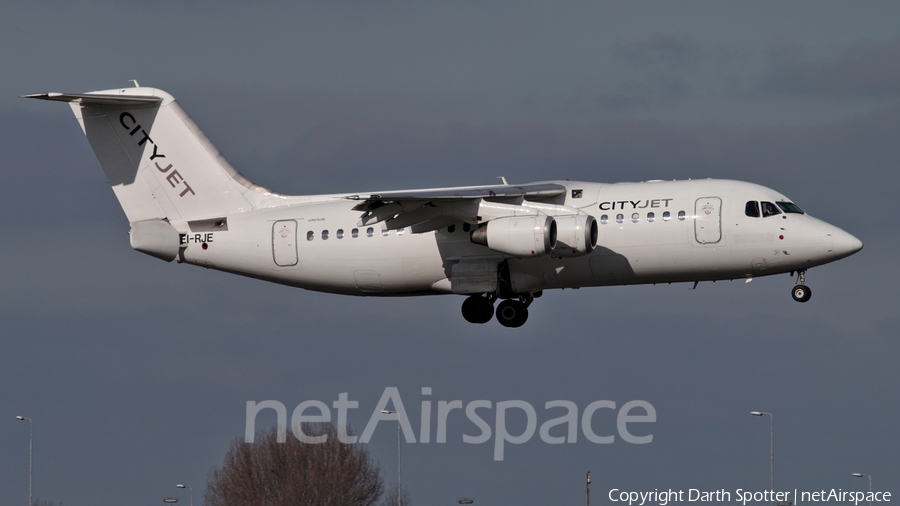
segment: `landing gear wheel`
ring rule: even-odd
[[[802,302],[807,302],[811,297],[811,289],[804,285],[795,285],[792,290],[792,296],[795,301]]]
[[[468,322],[478,324],[484,324],[491,320],[494,314],[494,307],[491,299],[478,295],[474,295],[469,297],[463,302],[461,310],[463,316]]]
[[[506,327],[515,328],[522,326],[526,321],[528,317],[528,311],[526,305],[517,300],[506,300],[499,304],[496,313],[497,319],[500,324]]]

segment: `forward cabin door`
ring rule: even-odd
[[[721,241],[722,237],[721,212],[722,204],[722,199],[718,197],[702,197],[695,201],[694,223],[695,227],[695,237],[697,242],[701,244],[715,244]]]
[[[275,264],[283,267],[294,266],[298,264],[297,240],[297,222],[294,220],[280,220],[273,223],[272,236],[272,242],[273,256]]]

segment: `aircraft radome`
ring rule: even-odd
[[[746,279],[782,273],[797,273],[792,298],[805,303],[812,294],[804,282],[807,269],[853,255],[863,244],[847,232],[808,215],[781,193],[754,183],[725,180],[652,181],[614,184],[566,181],[308,196],[284,196],[251,183],[230,165],[166,91],[139,86],[80,94],[47,93],[26,97],[69,102],[130,223],[130,243],[134,249],[166,261],[173,260],[311,290],[361,296],[465,295],[461,314],[471,323],[486,323],[495,315],[502,326],[519,327],[526,321],[530,304],[546,290],[581,287]]]

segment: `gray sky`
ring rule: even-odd
[[[777,488],[865,490],[851,472],[872,473],[874,488],[900,494],[898,341],[897,190],[900,185],[900,4],[893,2],[679,2],[522,3],[317,2],[298,5],[178,2],[0,3],[0,148],[6,217],[0,227],[0,504],[27,503],[28,430],[19,413],[35,420],[35,498],[66,504],[156,504],[182,482],[193,485],[198,504],[210,466],[219,464],[232,438],[243,434],[245,401],[279,400],[290,409],[305,400],[334,401],[342,391],[361,404],[349,419],[360,433],[385,387],[398,387],[412,419],[418,420],[421,387],[433,387],[432,400],[526,400],[537,408],[539,423],[561,414],[543,410],[544,402],[570,399],[582,409],[594,400],[648,400],[657,410],[657,422],[634,431],[655,436],[650,445],[614,444],[545,444],[537,434],[525,445],[507,445],[503,462],[493,461],[493,444],[463,444],[461,434],[478,432],[463,416],[450,419],[447,444],[403,444],[404,480],[416,504],[454,504],[457,497],[474,496],[477,504],[580,504],[585,470],[594,475],[593,498],[605,502],[608,489],[765,489],[769,480],[768,421],[748,415],[752,409],[775,413]],[[866,248],[853,257],[808,272],[813,301],[802,305],[790,300],[788,275],[729,283],[548,292],[530,308],[531,319],[523,329],[468,325],[459,314],[460,296],[405,299],[352,298],[314,293],[160,261],[129,249],[127,222],[71,112],[65,105],[21,100],[18,95],[47,91],[78,92],[126,86],[128,78],[170,91],[237,169],[256,183],[284,193],[337,192],[494,183],[502,175],[515,182],[564,178],[605,182],[716,177],[748,180],[778,189],[811,214],[859,236]],[[396,478],[396,426],[380,424],[369,447],[391,484]],[[594,426],[614,434],[614,418],[604,413]],[[524,425],[513,415],[511,431]]]

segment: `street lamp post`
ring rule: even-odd
[[[852,476],[857,477],[861,477],[865,476],[868,477],[869,493],[869,501],[868,501],[871,506],[872,502],[872,480],[871,475],[864,473],[852,473]]]
[[[751,415],[756,416],[762,416],[766,415],[770,417],[770,481],[771,493],[774,494],[774,423],[773,416],[771,413],[755,411],[751,411]],[[774,497],[773,502],[774,504]]]
[[[181,484],[177,484],[176,487],[181,489],[188,488],[190,492],[190,506],[192,506],[192,487],[188,485]]]
[[[401,506],[401,437],[401,427],[399,418],[399,414],[395,411],[383,409],[385,410],[380,411],[384,414],[398,414],[397,423],[397,437],[398,459],[398,468],[397,491],[397,505]]]
[[[586,475],[586,506],[589,506],[589,486],[591,483],[591,475],[589,470]]]
[[[33,422],[31,418],[20,416],[16,416],[16,419],[22,421],[27,420],[29,423],[29,506],[32,506],[33,502],[33,429]]]

